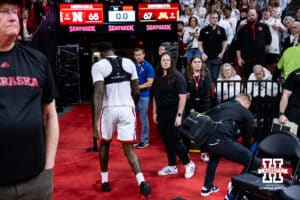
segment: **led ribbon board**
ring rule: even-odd
[[[60,16],[60,25],[93,25],[102,24],[104,23],[103,16],[103,4],[59,4]]]
[[[149,3],[151,4],[143,3],[139,3],[138,6],[138,18],[140,22],[176,22],[179,18],[179,4],[177,3]]]
[[[116,23],[131,22],[135,22],[136,20],[136,13],[134,9],[133,5],[111,5],[109,6],[108,15],[108,23]]]

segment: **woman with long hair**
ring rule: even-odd
[[[187,104],[186,106],[189,112],[197,111],[198,112],[204,112],[211,108],[211,104],[210,93],[211,89],[212,81],[210,74],[205,64],[205,63],[200,56],[193,56],[190,61],[190,62],[187,67],[185,75],[187,82],[188,99]]]
[[[187,82],[187,103],[186,108],[187,114],[191,112],[196,112],[203,113],[211,108],[211,100],[210,96],[211,92],[212,79],[210,73],[206,67],[205,63],[200,56],[193,56],[190,61],[187,67],[185,75]],[[191,141],[187,138],[183,137],[183,140],[187,148],[189,149],[191,145]],[[201,153],[201,159],[206,163],[209,159],[206,153]]]
[[[224,63],[221,67],[219,76],[217,80],[216,93],[217,91],[217,100],[220,102],[228,100],[235,97],[236,95],[240,94],[241,90],[241,78],[236,72],[236,71],[233,66],[229,63]]]
[[[282,9],[278,0],[269,0],[269,4],[268,7],[269,5],[272,9],[272,15],[273,17],[281,20],[282,13]]]
[[[198,21],[198,25],[199,23],[200,28],[204,27],[205,19],[207,12],[206,8],[201,5],[201,0],[195,0],[195,4],[193,9],[192,7],[193,14],[199,19]]]
[[[185,147],[180,139],[179,126],[181,125],[184,108],[185,108],[187,92],[186,87],[186,82],[182,74],[178,71],[171,55],[167,51],[160,56],[160,65],[154,80],[153,115],[154,122],[158,125],[158,129],[164,143],[167,155],[168,164],[157,172],[159,176],[163,176],[173,174],[177,174],[178,172],[176,156],[178,156],[181,161],[185,166],[185,178],[190,178],[194,175],[195,165],[190,159]]]

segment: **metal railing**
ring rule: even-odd
[[[278,117],[279,108],[279,104],[281,96],[283,89],[283,83],[275,82],[271,80],[231,80],[227,81],[216,81],[212,89],[213,94],[212,99],[214,105],[227,101],[233,98],[240,93],[244,92],[250,94],[252,97],[252,103],[250,107],[250,110],[253,114],[255,122],[255,126],[260,128],[262,133],[261,137],[263,137],[269,133],[271,129],[272,122],[274,117]]]

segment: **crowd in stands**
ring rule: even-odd
[[[19,36],[19,40],[26,44],[31,41],[32,38],[39,25],[46,17],[46,13],[49,11],[50,7],[50,2],[47,0],[23,0],[23,3],[21,8],[20,9],[21,14],[20,15],[20,20],[21,28]]]
[[[282,91],[282,85],[287,78],[288,74],[300,67],[300,63],[296,60],[296,47],[299,42],[300,26],[300,8],[297,9],[295,13],[288,15],[288,6],[291,0],[199,0],[179,0],[181,11],[179,19],[178,34],[179,54],[177,68],[184,73],[188,73],[189,64],[192,60],[193,56],[200,57],[210,74],[212,79],[212,87],[210,91],[213,102],[219,103],[230,99],[242,92],[246,92],[252,95],[253,98],[264,98],[271,97],[279,101],[279,95]],[[254,108],[253,111],[258,110]]]
[[[292,16],[286,15],[289,1],[265,0],[243,0],[239,1],[233,0],[229,1],[225,0],[198,0],[190,1],[180,0],[181,14],[177,24],[178,46],[176,71],[167,69],[163,76],[160,67],[164,68],[163,61],[159,60],[155,65],[156,72],[154,81],[173,76],[179,77],[178,70],[182,73],[186,81],[186,89],[182,88],[182,84],[174,78],[173,85],[168,82],[164,84],[171,85],[169,91],[163,90],[166,86],[155,87],[156,100],[152,103],[156,122],[157,100],[157,95],[167,95],[171,90],[173,95],[176,90],[180,90],[179,97],[173,97],[171,102],[180,99],[180,94],[187,93],[183,117],[187,117],[192,112],[210,112],[215,104],[234,99],[243,92],[252,95],[252,104],[250,109],[257,127],[261,125],[269,131],[273,118],[284,114],[279,112],[281,94],[284,90],[283,85],[286,79],[287,86],[289,81],[288,75],[300,69],[300,61],[297,57],[300,53],[300,24],[299,19],[300,9]],[[168,106],[164,105],[168,110],[170,105],[174,105],[172,112],[165,111],[165,119],[173,113],[171,124],[177,123],[178,117],[182,117],[182,104],[168,103]],[[158,54],[161,60],[166,55],[172,57],[166,53],[172,48],[170,44],[162,43],[158,49]],[[187,149],[191,149],[191,140],[183,136],[183,143]],[[211,160],[202,149],[200,158],[205,162]],[[176,172],[176,168],[162,168],[171,172],[160,174],[172,174]],[[161,132],[167,132],[167,130],[161,128]],[[207,196],[202,190],[201,196]],[[185,159],[184,164],[190,162]],[[260,135],[261,139],[266,132]],[[176,110],[179,115],[175,116]],[[165,101],[158,101],[162,104]],[[256,131],[252,130],[255,136]],[[259,139],[254,137],[255,141]]]
[[[179,23],[184,25],[178,31],[180,55],[185,55],[187,63],[193,55],[200,55],[207,64],[212,76],[213,81],[223,79],[218,77],[221,65],[225,63],[230,63],[237,74],[243,79],[248,79],[253,70],[254,65],[259,64],[269,71],[274,77],[270,80],[277,80],[278,77],[277,64],[284,51],[289,47],[296,46],[300,29],[299,19],[300,13],[300,7],[293,16],[289,16],[287,11],[290,1],[268,0],[270,1],[260,0],[244,0],[238,1],[234,0],[230,1],[222,0],[180,0],[181,12]],[[186,63],[180,59],[181,65],[184,71]]]
[[[288,14],[288,5],[291,0],[183,0],[176,1],[167,0],[142,1],[145,2],[157,3],[170,2],[179,2],[180,8],[180,16],[177,24],[179,49],[177,57],[177,70],[188,73],[188,69],[191,64],[192,59],[199,57],[203,63],[210,76],[212,84],[209,94],[213,100],[212,105],[216,102],[222,102],[231,99],[238,94],[242,92],[246,92],[251,93],[253,97],[258,96],[277,96],[282,90],[281,83],[276,83],[287,78],[288,74],[295,70],[299,66],[297,60],[287,61],[296,54],[289,51],[283,57],[283,53],[289,48],[297,45],[300,32],[300,7],[295,13],[290,16]],[[46,14],[50,7],[51,1],[47,0],[23,0],[20,17],[21,28],[19,39],[25,44],[31,41],[32,37],[42,20],[46,19]],[[262,70],[264,76],[260,78],[255,75],[258,68]],[[266,83],[257,85],[257,81]],[[160,48],[168,48],[167,46],[161,45]],[[78,1],[61,1],[69,3]]]

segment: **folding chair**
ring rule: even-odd
[[[300,198],[300,185],[292,185],[287,187],[282,190],[281,191],[281,195],[284,200],[299,200]]]
[[[297,160],[297,166],[293,173],[292,178],[288,179],[283,177],[283,181],[279,183],[272,183],[272,185],[269,185],[263,182],[263,175],[256,172],[250,171],[246,169],[245,172],[237,176],[232,177],[232,185],[234,189],[238,192],[236,199],[241,199],[245,195],[252,196],[248,199],[272,199],[270,200],[282,199],[281,190],[285,189],[288,190],[288,186],[295,184],[298,179],[298,173],[300,158],[300,143],[298,137],[293,134],[289,133],[281,132],[274,132],[267,136],[258,144],[257,149],[259,153],[259,158],[281,158],[284,160]],[[254,158],[256,152],[254,152],[253,157]]]

